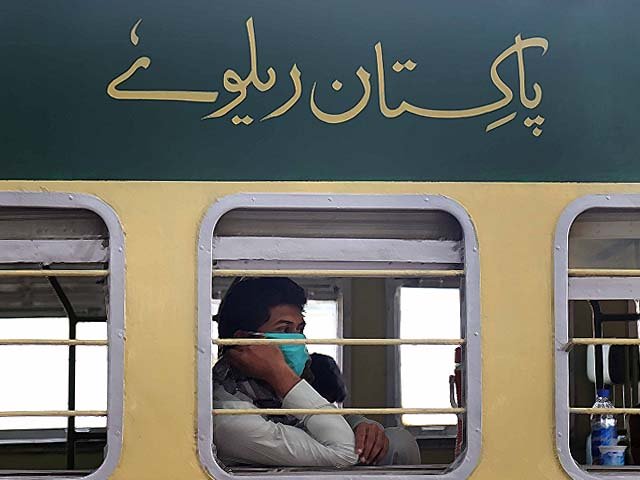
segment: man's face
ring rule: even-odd
[[[270,313],[269,318],[257,331],[263,333],[269,332],[286,333],[302,333],[305,326],[304,318],[301,311],[297,306],[284,304],[270,308],[269,313]]]

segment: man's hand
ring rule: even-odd
[[[384,429],[379,425],[375,423],[362,422],[355,427],[355,443],[356,453],[359,457],[360,464],[375,465],[386,455],[389,445],[389,441],[384,432]]]
[[[232,366],[247,376],[263,380],[270,384],[276,392],[281,398],[285,396],[293,386],[298,383],[300,379],[285,362],[284,357],[280,349],[274,345],[249,345],[245,346],[237,346],[228,350],[227,355]]]

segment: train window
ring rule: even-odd
[[[434,478],[467,478],[478,460],[481,440],[479,285],[478,256],[475,232],[467,213],[454,202],[441,196],[293,195],[245,194],[223,198],[210,209],[202,223],[199,242],[198,341],[198,449],[202,464],[214,478],[232,478],[239,473],[273,477],[313,471],[314,476],[335,477],[337,467],[350,476],[362,474],[374,477],[409,474]],[[370,428],[387,438],[390,449],[369,459],[355,449],[363,430]],[[279,345],[292,370],[283,371],[274,357],[268,362],[245,345]],[[430,438],[424,430],[449,426],[450,438]],[[416,372],[416,365],[424,369],[424,361],[433,365],[428,376]],[[395,308],[401,313],[397,321],[387,313]],[[455,375],[457,348],[458,381],[449,381]],[[283,387],[295,370],[295,381]],[[313,354],[308,361],[302,344]]]
[[[640,378],[638,304],[640,297],[640,218],[639,197],[633,195],[588,196],[576,201],[567,208],[560,219],[556,235],[555,274],[556,302],[556,365],[557,381],[556,398],[557,444],[563,466],[573,478],[621,478],[640,473],[640,416],[639,386]]]
[[[85,195],[48,193],[0,192],[0,385],[0,478],[83,478],[107,479],[116,466],[121,448],[123,385],[124,298],[124,260],[122,231],[114,212],[98,199]]]

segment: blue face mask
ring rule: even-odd
[[[300,345],[278,345],[282,352],[287,363],[297,375],[301,375],[309,358],[309,355],[306,346],[302,344]],[[267,332],[263,334],[265,338],[278,339],[305,339],[304,334],[298,333],[289,333]]]

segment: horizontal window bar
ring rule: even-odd
[[[108,346],[108,340],[67,340],[59,339],[61,340],[53,339],[0,339],[0,346],[23,346],[28,345],[35,346],[39,345],[46,346]]]
[[[53,270],[29,269],[18,269],[16,270],[0,270],[0,277],[104,277],[109,274],[109,270],[102,269],[88,270],[77,269],[71,270],[67,269]]]
[[[603,269],[599,268],[595,269],[589,268],[572,268],[568,270],[568,275],[571,277],[640,277],[640,269]]]
[[[277,339],[255,338],[227,338],[223,339],[212,339],[213,343],[219,345],[262,345],[275,344],[279,345],[286,344],[335,345],[364,345],[368,346],[403,345],[461,345],[465,343],[465,339],[397,339],[393,338],[375,339],[361,338],[357,339],[353,338],[349,339],[344,338],[340,339]]]
[[[107,411],[97,411],[91,410],[87,411],[71,410],[61,410],[59,411],[0,411],[0,418],[17,417],[100,417],[107,416]]]
[[[633,339],[631,338],[574,338],[567,343],[563,346],[563,350],[567,351],[571,350],[574,346],[579,345],[640,345],[640,338]]]
[[[640,415],[640,408],[581,408],[573,407],[569,409],[570,413],[577,414],[619,414]]]
[[[216,415],[322,415],[388,415],[411,414],[461,414],[466,412],[466,408],[315,408],[288,409],[282,408],[258,408],[250,409],[213,409],[212,413]]]
[[[397,270],[391,269],[369,270],[351,270],[333,269],[329,270],[323,269],[316,270],[278,269],[268,270],[254,269],[250,270],[242,269],[213,269],[212,273],[214,277],[239,277],[243,276],[252,277],[262,276],[279,277],[385,277],[413,277],[417,278],[426,277],[459,277],[464,275],[464,270],[447,270],[431,269],[427,270],[419,269],[409,269]]]

